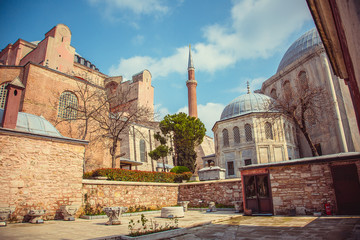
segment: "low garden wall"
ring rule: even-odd
[[[14,131],[0,131],[0,165],[1,169],[0,174],[0,207],[10,207],[15,209],[11,220],[14,222],[21,222],[26,218],[30,210],[38,210],[43,209],[47,211],[43,218],[47,220],[54,219],[59,211],[61,205],[69,205],[67,204],[81,205],[82,201],[82,193],[81,195],[85,141],[79,141],[75,142],[69,139],[65,140],[33,134],[24,134]]]
[[[234,205],[233,201],[242,201],[242,190],[241,179],[237,178],[238,179],[232,179],[209,181],[188,183],[184,183],[179,185],[179,201],[190,201],[189,205],[198,207],[203,206],[207,206],[209,202],[214,202],[219,205],[225,207]]]
[[[89,205],[93,208],[98,208],[116,206],[122,206],[135,209],[140,208],[141,210],[148,209],[158,209],[165,206],[174,206],[178,204],[179,184],[173,183],[163,183],[141,182],[110,181],[106,180],[92,180],[84,179],[83,182],[82,194]]]

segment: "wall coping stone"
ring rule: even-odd
[[[83,184],[88,185],[125,185],[146,186],[150,186],[148,185],[155,186],[162,186],[177,187],[181,184],[177,183],[166,183],[148,182],[138,182],[122,181],[104,180],[103,180],[84,179],[82,181]]]
[[[207,181],[195,182],[182,183],[181,185],[202,185],[212,183],[224,183],[233,182],[237,182],[241,181],[241,178],[232,178],[230,179],[214,180]]]
[[[184,185],[202,185],[212,183],[224,183],[237,182],[241,181],[241,178],[234,178],[230,179],[215,180],[207,181],[196,182],[178,183],[167,183],[147,182],[140,182],[122,181],[104,180],[84,179],[82,181],[83,184],[88,185],[125,185],[146,186],[150,186],[148,185],[157,186],[165,186],[176,187]]]
[[[303,165],[311,163],[329,163],[335,161],[360,160],[360,152],[348,152],[346,153],[341,153],[326,155],[313,157],[309,157],[298,159],[279,162],[260,164],[258,164],[250,165],[239,168],[240,171],[244,170],[255,169],[265,168],[276,167],[291,165]]]

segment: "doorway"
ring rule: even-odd
[[[270,187],[270,183],[269,174],[263,174],[259,175],[254,175],[244,176],[245,198],[245,206],[247,209],[251,209],[253,214],[255,213],[264,214],[273,214],[273,207],[271,194]]]
[[[345,165],[341,165],[331,166],[331,170],[332,174],[333,182],[337,204],[337,213],[343,215],[355,215],[360,214],[360,186],[358,173],[356,164],[349,164]]]

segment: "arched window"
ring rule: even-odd
[[[240,143],[240,134],[239,129],[236,125],[233,129],[234,138],[234,142],[236,143]]]
[[[249,142],[253,140],[252,137],[252,129],[250,124],[245,124],[244,129],[245,129],[245,133],[246,141]]]
[[[9,84],[8,82],[3,84],[0,87],[0,108],[3,109],[4,109],[6,100],[7,92],[6,86]]]
[[[307,75],[305,71],[301,71],[298,76],[299,82],[302,89],[305,90],[308,88],[308,82]]]
[[[228,131],[227,129],[223,129],[222,134],[223,132],[223,145],[224,147],[228,147],[229,145],[229,138]]]
[[[265,133],[266,139],[273,139],[273,134],[272,127],[271,123],[267,122],[265,124]]]
[[[146,145],[144,140],[142,138],[140,141],[140,158],[141,162],[145,162],[146,160]]]
[[[283,85],[283,89],[282,89],[284,96],[285,100],[290,100],[292,97],[292,92],[291,88],[290,83],[289,81],[285,81]]]
[[[270,95],[273,99],[277,99],[277,95],[276,90],[277,89],[273,88],[270,93]]]
[[[59,100],[58,117],[61,118],[71,120],[73,120],[77,118],[78,100],[75,94],[71,92],[67,91],[66,91],[62,93]]]

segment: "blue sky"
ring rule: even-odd
[[[199,117],[206,125],[208,134],[212,136],[211,128],[219,118],[224,107],[233,99],[246,92],[246,82],[249,81],[252,90],[260,88],[263,81],[275,74],[278,65],[283,55],[292,42],[314,26],[312,19],[305,0],[141,0],[97,0],[57,1],[53,0],[23,1],[16,0],[8,1],[0,0],[0,33],[0,49],[5,48],[7,44],[13,43],[19,38],[29,41],[42,40],[46,32],[59,23],[67,24],[72,32],[71,44],[79,54],[92,62],[104,73],[112,76],[121,75],[128,79],[135,73],[148,69],[152,74],[152,84],[155,89],[155,106],[161,116],[187,110],[187,90],[186,86],[187,74],[188,44],[192,44],[192,51],[195,68],[195,77],[198,82],[197,91],[198,111]]]

